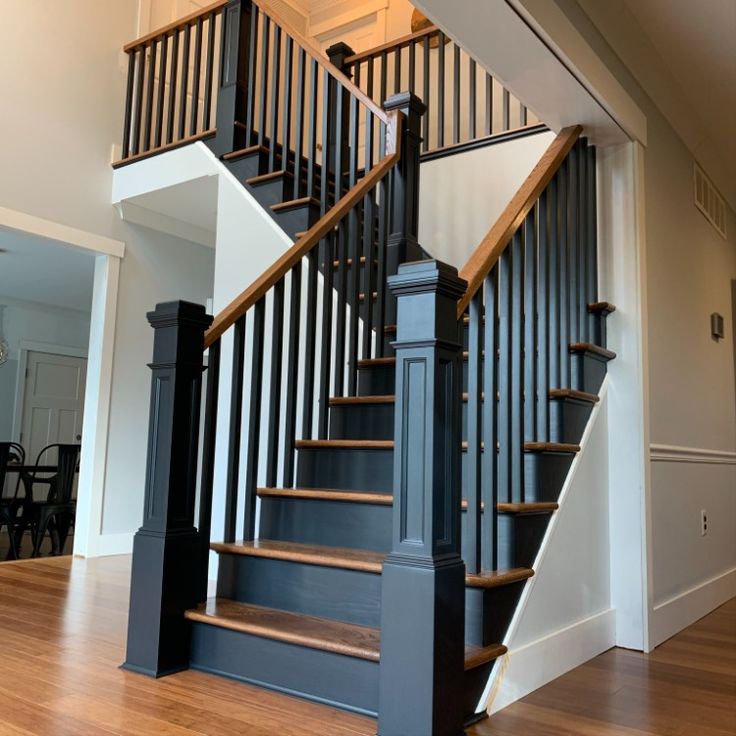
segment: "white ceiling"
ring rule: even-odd
[[[6,229],[0,227],[0,305],[3,298],[20,299],[63,308],[89,312],[91,308],[94,270],[94,256],[56,242]]]

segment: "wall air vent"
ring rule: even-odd
[[[726,206],[724,200],[698,163],[694,163],[694,197],[695,205],[715,228],[724,239],[726,238]]]

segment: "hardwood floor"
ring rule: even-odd
[[[116,557],[87,561],[63,557],[0,564],[0,736],[34,735],[95,736],[99,734],[185,736],[373,736],[375,721],[275,693],[192,671],[154,680],[118,669],[124,654],[130,557]],[[736,732],[736,598],[646,656],[625,650],[611,650],[469,730],[469,736],[665,736],[733,736]]]

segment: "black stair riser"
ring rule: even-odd
[[[306,231],[320,219],[320,208],[312,203],[306,203],[273,213],[274,218],[279,226],[294,240],[297,233]],[[270,208],[269,211],[273,212]]]
[[[358,373],[358,395],[364,396],[387,395],[391,395],[395,393],[395,366],[391,364],[389,365],[376,365],[364,367],[360,367]]]
[[[557,502],[575,456],[571,453],[525,453],[524,462],[524,476],[525,502]]]
[[[318,448],[300,448],[297,452],[297,486],[304,488],[328,488],[332,489],[373,491],[391,493],[393,489],[393,449],[374,449],[322,447]]]
[[[261,499],[261,536],[266,539],[304,544],[354,548],[388,553],[391,544],[392,506],[349,502],[267,497]],[[498,520],[498,568],[503,569],[518,567],[531,567],[547,526],[549,513],[537,514],[500,514]],[[466,514],[462,513],[463,539],[466,539]],[[463,553],[467,556],[471,550],[463,548]]]
[[[391,546],[392,506],[386,505],[287,498],[261,498],[261,520],[260,533],[263,538],[274,540],[388,552]]]
[[[192,667],[254,684],[367,715],[375,716],[377,711],[378,683],[378,663],[371,661],[272,640],[202,623],[195,622],[192,627]]]
[[[363,439],[392,440],[394,432],[394,403],[380,404],[368,404],[338,405],[330,407],[330,439]],[[577,401],[569,399],[555,399],[550,402],[550,441],[576,444],[580,441],[593,406],[588,402]],[[462,402],[462,417],[463,437],[466,437],[467,421],[467,401]],[[484,424],[481,418],[481,429]]]
[[[582,437],[593,408],[592,403],[567,398],[551,400],[549,404],[549,419],[550,433],[549,440],[552,442],[578,444]]]
[[[601,386],[607,370],[607,360],[600,356],[590,353],[575,353],[571,355],[571,380],[572,388],[589,393],[597,394]]]
[[[380,574],[252,556],[219,554],[218,596],[233,599],[241,602],[357,624],[378,627],[380,619]]]
[[[243,182],[250,178],[260,175],[267,166],[267,154],[260,152],[253,152],[239,157],[235,159],[223,161],[231,173],[239,180]]]
[[[242,602],[355,624],[378,627],[380,623],[381,574],[251,556],[221,554],[218,582],[218,595]],[[479,646],[489,645],[503,640],[491,636],[507,627],[514,610],[511,604],[520,592],[523,582],[487,589],[466,587],[466,642]],[[483,606],[492,611],[484,615]],[[507,591],[513,588],[512,595]]]

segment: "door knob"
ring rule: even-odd
[[[81,434],[77,434],[76,436],[76,440],[79,441],[81,441]]]

